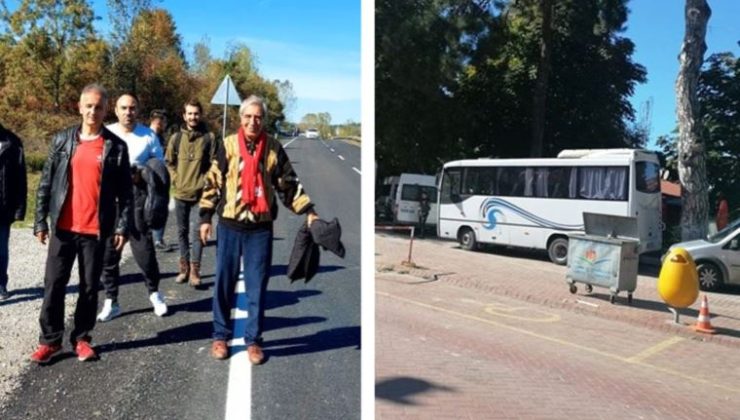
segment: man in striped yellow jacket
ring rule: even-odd
[[[260,346],[263,316],[263,297],[269,272],[272,248],[273,201],[277,194],[286,207],[297,214],[306,214],[309,226],[318,217],[313,208],[313,204],[300,183],[281,144],[266,134],[267,112],[264,99],[253,95],[242,102],[239,112],[241,124],[238,132],[225,138],[206,176],[206,183],[200,203],[201,226],[200,237],[205,244],[212,232],[211,220],[214,213],[218,213],[216,276],[213,299],[214,328],[211,355],[218,360],[228,358],[227,341],[233,337],[232,324],[230,320],[235,285],[240,271],[240,259],[243,259],[244,277],[248,299],[248,318],[246,323],[245,342],[250,362],[254,364],[261,364],[265,356]]]

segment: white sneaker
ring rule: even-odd
[[[105,299],[102,310],[97,316],[97,320],[103,322],[107,322],[120,315],[121,311],[119,304],[117,302],[113,302],[112,299]]]
[[[168,309],[166,304],[162,296],[159,292],[154,292],[150,294],[150,301],[152,304],[154,309],[154,313],[158,316],[162,317],[167,313]]]

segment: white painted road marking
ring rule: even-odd
[[[353,170],[357,173],[361,175],[361,171],[355,167],[352,167]]]
[[[345,160],[343,156],[341,155],[337,155],[339,159],[344,161]]]
[[[336,151],[332,148],[330,148],[331,153],[332,152],[334,152]]]
[[[227,391],[225,420],[249,420],[251,417],[251,367],[246,350],[243,350],[230,357],[230,362],[228,386]]]
[[[231,349],[226,405],[225,420],[249,420],[251,416],[251,405],[252,367],[245,348],[245,340],[243,336],[243,331],[236,332],[237,320],[248,317],[245,281],[241,272],[235,288],[236,304],[231,313],[233,321],[232,329],[235,335],[227,344]]]
[[[292,139],[284,145],[282,146],[285,147],[286,147],[298,138],[299,137],[295,137]]]

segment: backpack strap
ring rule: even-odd
[[[175,166],[177,164],[179,152],[179,149],[182,136],[182,130],[178,130],[178,131],[175,135],[174,141],[173,144],[173,154]]]

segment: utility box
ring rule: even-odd
[[[608,288],[610,292],[610,303],[614,303],[617,295],[622,291],[626,291],[629,305],[632,301],[632,294],[636,288],[639,260],[639,238],[637,222],[637,218],[591,213],[583,213],[585,234],[575,234],[569,235],[569,242],[566,278],[571,293],[575,294],[577,290],[576,283],[585,283],[588,294],[592,291],[594,286]]]

